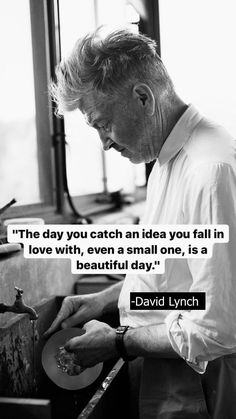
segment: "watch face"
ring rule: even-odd
[[[123,333],[130,328],[128,327],[130,326],[119,326],[116,331],[119,333]]]

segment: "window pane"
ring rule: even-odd
[[[65,128],[67,147],[67,172],[69,189],[72,196],[93,193],[98,193],[103,191],[103,181],[102,158],[100,145],[95,130],[93,130],[86,124],[82,115],[79,111],[65,114]],[[89,0],[83,1],[71,0],[68,4],[68,0],[60,0],[60,19],[61,41],[61,49],[62,57],[67,55],[75,43],[77,39],[94,30],[95,26],[95,21],[94,0]]]
[[[102,178],[103,174],[102,169],[102,153],[99,140],[96,131],[85,124],[83,114],[79,111],[75,111],[67,114],[65,120],[66,140],[67,144],[66,148],[67,158],[67,175],[70,192],[72,196],[79,195],[84,195],[92,193],[98,193],[103,191],[103,183]]]
[[[97,132],[89,127],[88,127],[79,111],[65,114],[65,127],[67,147],[67,169],[69,190],[72,196],[93,193],[103,192],[105,187],[104,183],[107,177],[107,187],[109,192],[117,190],[124,189],[128,192],[134,189],[135,184],[140,185],[145,184],[145,174],[144,165],[135,166],[117,153],[110,151],[104,155]],[[103,24],[109,24],[112,28],[119,27],[130,26],[129,22],[131,17],[138,21],[138,17],[136,12],[131,13],[130,6],[126,0],[88,0],[81,1],[75,0],[60,0],[60,19],[61,39],[62,57],[66,56],[73,46],[78,38],[92,31],[97,27]],[[137,25],[132,25],[132,30],[137,31]],[[124,176],[120,175],[124,172]]]
[[[20,205],[39,202],[40,198],[38,174],[36,130],[35,119],[35,104],[33,71],[32,48],[30,19],[29,0],[9,0],[1,2],[0,25],[0,49],[2,59],[0,69],[1,99],[0,104],[0,188],[1,192],[0,201],[0,207],[14,196]]]
[[[236,134],[236,84],[235,80],[236,68],[235,42],[236,36],[235,13],[235,0],[227,0],[223,1],[217,0],[159,0],[160,10],[161,38],[161,52],[163,60],[175,84],[178,93],[187,103],[191,102],[203,113],[226,127],[235,137]]]

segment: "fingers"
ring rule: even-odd
[[[95,319],[89,321],[83,325],[83,329],[87,332],[94,327],[96,327],[96,325],[100,325],[103,323]]]
[[[68,352],[72,352],[76,351],[77,348],[80,342],[81,338],[81,336],[77,337],[76,337],[69,339],[71,340],[68,340],[64,346],[65,350]]]
[[[57,331],[60,327],[65,328],[72,327],[78,325],[82,325],[86,322],[91,323],[87,321],[94,315],[93,305],[90,300],[85,298],[81,298],[81,296],[71,296],[65,298],[63,302],[60,310],[55,319],[49,328],[44,334],[44,337],[47,338],[53,333]]]
[[[88,313],[86,309],[86,307],[81,306],[78,311],[77,311],[72,315],[62,322],[61,327],[63,328],[67,328],[72,327],[76,325],[83,324],[87,319]]]
[[[61,308],[55,319],[49,328],[44,334],[44,337],[48,338],[47,337],[59,329],[60,325],[63,327],[70,327],[67,325],[69,322],[69,326],[71,324],[68,318],[74,311],[75,307],[74,306],[74,297],[66,297],[63,301]],[[68,319],[65,323],[62,321],[66,319]],[[73,324],[73,319],[72,322]]]
[[[81,344],[86,342],[86,345],[91,345],[91,343],[90,339],[95,337],[98,333],[101,337],[103,334],[103,330],[111,327],[104,323],[97,320],[91,320],[89,321],[83,325],[84,334],[80,336],[72,338],[66,342],[64,346],[67,351],[70,352],[76,351],[79,347],[81,350]]]
[[[95,320],[91,320],[85,324],[83,328],[85,333],[83,335],[74,337],[70,339],[65,343],[64,347],[66,351],[74,354],[76,361],[80,366],[87,367],[94,365],[107,359],[111,358],[116,354],[114,340],[115,331],[110,326],[105,323]]]

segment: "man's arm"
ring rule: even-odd
[[[105,323],[96,320],[92,320],[87,323],[84,326],[86,333],[81,336],[73,338],[66,343],[65,348],[68,352],[75,352],[78,364],[83,367],[90,367],[100,362],[119,356],[116,346],[116,330]],[[124,343],[128,356],[139,356],[153,358],[175,358],[179,356],[173,349],[169,341],[165,324],[153,325],[129,329],[124,336]]]
[[[125,333],[124,338],[124,342],[125,348],[129,356],[139,356],[153,358],[174,358],[179,357],[172,347],[167,335],[167,329],[165,324],[161,324],[155,325],[146,326],[130,329]]]
[[[66,297],[63,301],[61,308],[58,313],[55,319],[48,330],[45,332],[44,336],[47,337],[51,334],[57,331],[60,327],[65,328],[72,327],[76,325],[82,325],[87,322],[93,319],[99,318],[102,314],[114,311],[117,307],[118,300],[121,289],[123,285],[123,281],[121,281],[116,284],[106,289],[101,292],[97,293],[82,295],[75,295]]]
[[[103,309],[102,314],[109,312],[115,311],[117,309],[118,301],[121,290],[123,286],[124,280],[120,281],[116,284],[107,288],[99,293],[100,295],[101,301],[102,299]]]
[[[121,289],[123,285],[123,281],[120,282],[110,287],[99,293],[77,296],[66,297],[58,314],[51,326],[45,334],[47,336],[54,332],[61,326],[64,328],[73,326],[77,324],[84,324],[85,334],[81,336],[71,339],[64,347],[69,351],[74,351],[77,355],[78,363],[82,366],[88,367],[105,360],[119,355],[116,348],[116,330],[105,323],[93,319],[100,316],[105,313],[111,312],[117,309],[117,304]],[[128,355],[133,356],[156,357],[178,357],[177,353],[173,350],[168,338],[165,324],[134,328],[127,331],[124,337],[124,344]]]
[[[189,224],[217,225],[224,224],[229,225],[229,243],[215,243],[212,248],[212,254],[210,258],[194,258],[186,260],[192,277],[190,292],[197,292],[201,291],[206,293],[206,310],[176,311],[169,314],[165,321],[168,329],[168,336],[174,349],[192,368],[201,373],[205,371],[208,362],[218,357],[236,352],[236,336],[235,329],[236,307],[235,279],[236,265],[236,211],[236,170],[227,163],[219,162],[205,162],[194,168],[185,183],[185,193],[183,209],[184,223]]]

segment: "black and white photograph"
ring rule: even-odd
[[[236,419],[236,107],[235,0],[208,0],[0,0],[0,247],[0,419]]]

